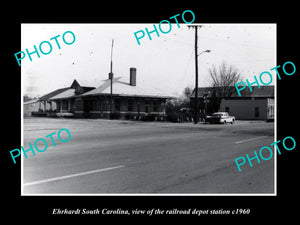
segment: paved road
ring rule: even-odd
[[[55,134],[53,137],[57,147],[52,146],[51,140],[47,138],[48,148],[44,153],[36,152],[35,157],[28,151],[28,159],[23,159],[23,194],[108,194],[140,194],[167,194],[182,193],[197,194],[248,193],[274,193],[274,160],[263,161],[259,164],[253,160],[253,168],[248,164],[241,167],[242,173],[237,170],[234,159],[246,154],[253,155],[253,150],[258,150],[263,146],[269,146],[274,140],[274,123],[238,121],[234,124],[216,125],[184,123],[180,124],[153,122],[148,122],[97,120],[33,118],[24,120],[24,145],[25,149],[38,138],[42,138],[51,133],[66,127],[71,133],[71,141],[64,143],[60,142]],[[39,148],[43,149],[42,143]]]

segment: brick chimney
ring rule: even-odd
[[[130,68],[130,85],[132,86],[136,86],[136,68]]]

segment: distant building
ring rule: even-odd
[[[241,120],[269,120],[274,119],[275,112],[274,99],[274,86],[270,85],[271,86],[261,86],[259,89],[258,86],[252,86],[252,93],[248,88],[244,89],[241,93],[241,97],[238,96],[237,92],[235,92],[229,97],[221,99],[220,107],[218,111],[222,112],[227,112],[232,115]],[[203,88],[198,88],[198,101],[200,112],[205,110],[205,103],[206,105],[207,108],[212,100],[213,102],[213,92],[211,87],[205,87]],[[194,101],[195,93],[194,95],[194,91],[190,97],[192,102]],[[207,95],[206,101],[204,96]]]
[[[112,108],[111,105],[111,79],[103,80],[101,84],[96,88],[92,87],[87,87],[81,86],[75,79],[70,87],[58,89],[43,96],[38,100],[44,107],[47,111],[54,112],[67,111],[73,113],[75,118],[107,118],[111,115],[117,118],[127,117],[137,117],[150,114],[154,114],[165,115],[165,110],[166,100],[173,97],[168,95],[163,91],[155,87],[151,87],[147,84],[143,82],[137,83],[136,68],[130,68],[130,78],[118,77],[112,79]]]
[[[31,100],[23,103],[23,112],[24,116],[31,116],[31,113],[34,112],[38,111],[39,107],[40,102],[39,104],[38,99],[33,99],[35,100]]]

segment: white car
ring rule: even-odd
[[[58,118],[63,117],[74,117],[74,114],[69,112],[66,110],[61,110],[60,112],[56,113],[57,117],[60,117]]]
[[[207,116],[205,121],[209,123],[222,123],[224,124],[229,123],[233,124],[235,120],[235,117],[233,116],[228,116],[230,115],[226,112],[215,112],[217,113],[213,113],[211,116]]]

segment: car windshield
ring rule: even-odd
[[[213,114],[212,115],[212,116],[216,117],[220,117],[224,114],[220,113],[215,113]]]

